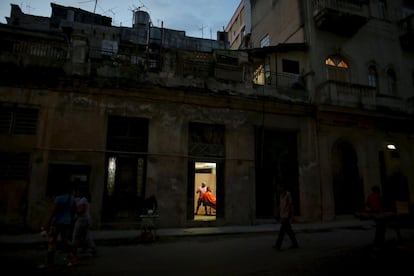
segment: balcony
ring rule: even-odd
[[[376,109],[376,88],[374,87],[356,84],[347,83],[335,81],[330,80],[323,83],[316,88],[315,95],[315,100],[317,104],[323,104],[357,108],[372,109]]]
[[[11,83],[9,82],[21,83],[23,79],[31,80],[38,83],[41,83],[41,76],[55,81],[57,76],[63,74],[65,65],[67,60],[68,45],[62,42],[47,40],[26,40],[1,37],[0,41],[0,73],[2,74],[4,83]]]
[[[376,88],[370,86],[351,83],[347,83],[329,80],[321,84],[316,88],[315,95],[315,103],[323,105],[333,105],[345,107],[358,108],[369,110],[373,110],[389,112],[406,113],[413,113],[413,105],[411,100],[406,101],[398,97],[390,95],[378,94]]]
[[[363,0],[313,0],[313,17],[318,29],[345,36],[352,36],[369,20],[369,1]]]
[[[301,75],[280,72],[278,73],[269,73],[267,76],[263,75],[256,76],[254,82],[257,95],[292,102],[307,103],[309,100],[309,95],[308,91],[306,87],[306,83]]]

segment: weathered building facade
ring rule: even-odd
[[[414,49],[413,38],[414,1],[346,1],[324,0],[307,1],[297,0],[293,1],[244,1],[250,9],[251,32],[247,33],[253,48],[267,49],[268,54],[255,66],[256,78],[269,91],[279,84],[279,75],[297,76],[294,86],[306,86],[308,103],[315,107],[315,126],[316,154],[304,159],[304,167],[318,166],[318,181],[313,185],[300,183],[301,194],[316,193],[320,198],[320,217],[330,219],[342,214],[351,214],[363,204],[363,200],[373,185],[380,185],[388,210],[395,210],[396,201],[412,202],[414,197],[413,152]],[[274,46],[293,43],[306,44],[309,49],[301,55],[280,56],[280,52],[271,50]]]
[[[246,25],[246,21],[250,20],[250,12],[246,12],[245,1],[240,1],[240,2],[237,8],[225,29],[228,35],[229,44],[231,49],[235,49],[236,50],[242,48],[247,42],[245,41]],[[246,15],[249,15],[247,18],[246,19]],[[250,29],[249,32],[250,34]]]
[[[398,186],[386,186],[391,195],[388,200],[412,200],[414,176],[412,169],[413,84],[405,78],[397,86],[406,92],[392,96],[374,92],[374,88],[364,83],[365,79],[346,70],[336,56],[326,55],[305,36],[315,33],[338,40],[339,35],[320,30],[315,26],[300,31],[293,41],[269,36],[268,47],[260,48],[258,36],[254,34],[261,25],[254,20],[272,7],[259,7],[265,2],[251,1],[252,43],[256,48],[240,51],[229,50],[223,33],[218,34],[218,40],[187,38],[184,33],[151,26],[145,13],[137,12],[133,28],[112,27],[108,18],[77,9],[53,4],[51,19],[25,15],[13,4],[8,24],[0,26],[1,38],[0,68],[2,73],[0,88],[0,171],[1,223],[9,227],[23,225],[35,230],[44,220],[50,205],[50,199],[63,181],[80,182],[89,188],[92,200],[91,209],[94,227],[135,227],[142,201],[153,194],[158,199],[159,227],[178,227],[240,224],[254,224],[272,219],[275,200],[274,184],[279,181],[287,182],[295,198],[297,219],[304,221],[333,219],[338,215],[351,214],[363,207],[364,197],[370,186],[400,177]],[[195,189],[200,179],[208,179],[217,198],[217,209],[214,216],[206,218],[194,215]],[[413,56],[410,51],[400,50],[407,60],[399,59],[405,66],[404,74],[408,74]],[[386,150],[387,143],[395,145],[397,150]],[[314,14],[309,6],[306,14],[298,11],[297,15]],[[326,78],[332,75],[350,81]],[[312,17],[306,17],[309,24],[315,24]],[[364,61],[364,53],[357,57]]]

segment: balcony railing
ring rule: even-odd
[[[45,41],[29,41],[14,39],[2,39],[0,48],[1,52],[1,61],[12,62],[18,60],[12,60],[19,57],[20,63],[23,59],[25,64],[35,66],[41,66],[50,67],[61,66],[67,60],[68,48],[66,44],[62,43],[53,42]]]
[[[377,110],[409,113],[413,113],[413,107],[412,100],[408,100],[406,101],[398,97],[390,95],[379,94],[375,87],[357,84],[340,82],[331,80],[323,83],[316,88],[315,95],[315,103],[318,104],[334,105],[339,106],[359,108],[370,110]]]
[[[259,85],[255,87],[258,92],[260,96],[277,98],[290,101],[301,102],[309,102],[309,94],[306,85],[305,81],[301,75],[281,72],[277,73],[273,73],[267,76],[267,78],[258,78],[264,80],[255,83]]]
[[[324,104],[342,106],[361,108],[370,109],[376,109],[376,88],[369,86],[356,84],[339,82],[335,81],[328,81],[323,83],[316,88],[315,95],[315,100],[317,104]]]

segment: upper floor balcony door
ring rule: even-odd
[[[367,71],[367,80],[368,84],[353,83],[351,80],[351,67],[346,59],[345,59],[339,55],[330,55],[325,60],[325,72],[326,76],[324,81],[317,85],[316,90],[316,99],[317,103],[352,107],[371,109],[375,108],[375,104],[377,89],[377,85],[378,81],[376,72],[371,66]]]

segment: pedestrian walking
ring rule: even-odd
[[[54,265],[55,259],[54,260],[59,237],[61,242],[63,251],[69,252],[73,217],[76,210],[76,206],[74,197],[72,193],[72,189],[69,180],[61,185],[61,190],[54,199],[54,206],[46,222],[42,228],[42,233],[46,234],[48,238],[47,255],[47,259],[46,264],[39,265],[39,268],[45,268]]]
[[[291,244],[290,248],[298,248],[299,246],[296,237],[295,233],[292,228],[291,223],[292,218],[293,220],[293,200],[291,194],[285,187],[283,183],[278,183],[277,187],[277,191],[279,194],[279,211],[278,215],[281,224],[278,236],[275,243],[273,247],[277,250],[281,250],[281,248],[285,234],[287,234],[291,240]]]
[[[386,225],[386,218],[384,214],[383,203],[383,199],[380,190],[379,186],[374,185],[371,189],[371,193],[367,196],[366,203],[366,211],[374,218],[375,224],[375,229],[374,246],[378,247],[382,247],[385,241]]]
[[[72,237],[71,249],[68,260],[68,266],[72,266],[78,263],[78,259],[77,250],[81,247],[85,250],[90,250],[91,255],[96,255],[96,246],[90,230],[91,220],[89,208],[89,201],[87,197],[87,193],[84,187],[76,187],[75,191],[76,213]]]

